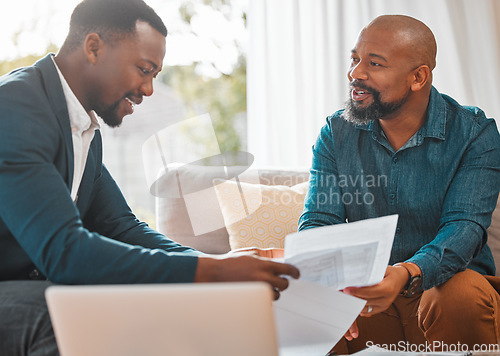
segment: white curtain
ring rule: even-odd
[[[428,25],[434,33],[438,44],[437,66],[434,72],[434,84],[440,92],[448,94],[464,105],[480,106],[488,116],[496,118],[500,123],[500,97],[498,88],[500,81],[500,0],[250,0],[248,17],[249,41],[247,78],[248,86],[248,149],[255,157],[255,163],[260,166],[276,166],[301,167],[310,165],[312,146],[326,117],[342,107],[348,92],[346,72],[349,64],[350,53],[359,31],[375,17],[384,14],[405,14],[419,19]]]

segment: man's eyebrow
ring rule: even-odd
[[[375,57],[380,59],[384,61],[385,62],[387,62],[387,59],[384,57],[380,55],[374,53],[370,53],[369,56],[371,57]]]
[[[153,70],[157,70],[158,69],[158,65],[154,62],[152,60],[146,59],[142,59],[146,62],[147,62],[152,65],[153,69]]]
[[[386,58],[383,56],[375,53],[371,53],[370,52],[369,57],[373,57],[378,58],[384,61],[384,62],[388,62]],[[353,54],[357,54],[357,51],[354,49],[352,49],[351,52]]]

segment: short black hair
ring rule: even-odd
[[[76,6],[71,16],[69,33],[62,48],[70,52],[77,48],[88,34],[94,32],[98,33],[104,41],[111,45],[128,36],[135,34],[137,20],[144,21],[150,25],[164,36],[167,36],[167,30],[163,22],[153,9],[142,0],[84,0]]]

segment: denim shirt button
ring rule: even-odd
[[[393,160],[394,164],[395,163],[398,161],[398,157],[394,157]]]
[[[393,200],[396,198],[396,195],[393,193],[389,195],[390,199]]]
[[[401,229],[402,228],[398,227],[396,229],[396,233],[400,233]]]

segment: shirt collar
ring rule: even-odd
[[[54,59],[54,56],[51,57],[56,68],[61,82],[67,105],[70,121],[71,129],[73,133],[78,132],[83,132],[89,129],[93,129],[95,130],[101,128],[97,120],[97,116],[94,111],[86,112],[84,108],[75,95],[57,65]]]
[[[446,108],[445,101],[434,86],[431,89],[430,97],[428,106],[426,120],[424,124],[417,133],[424,137],[433,137],[441,140],[445,140],[446,116]],[[377,119],[376,121],[372,121],[366,124],[357,124],[356,127],[363,130],[373,132],[379,135],[384,136],[383,132]]]
[[[420,131],[424,137],[431,137],[443,140],[445,139],[446,117],[446,105],[445,101],[440,94],[436,89],[437,88],[432,87],[427,112],[427,116],[426,121]]]

